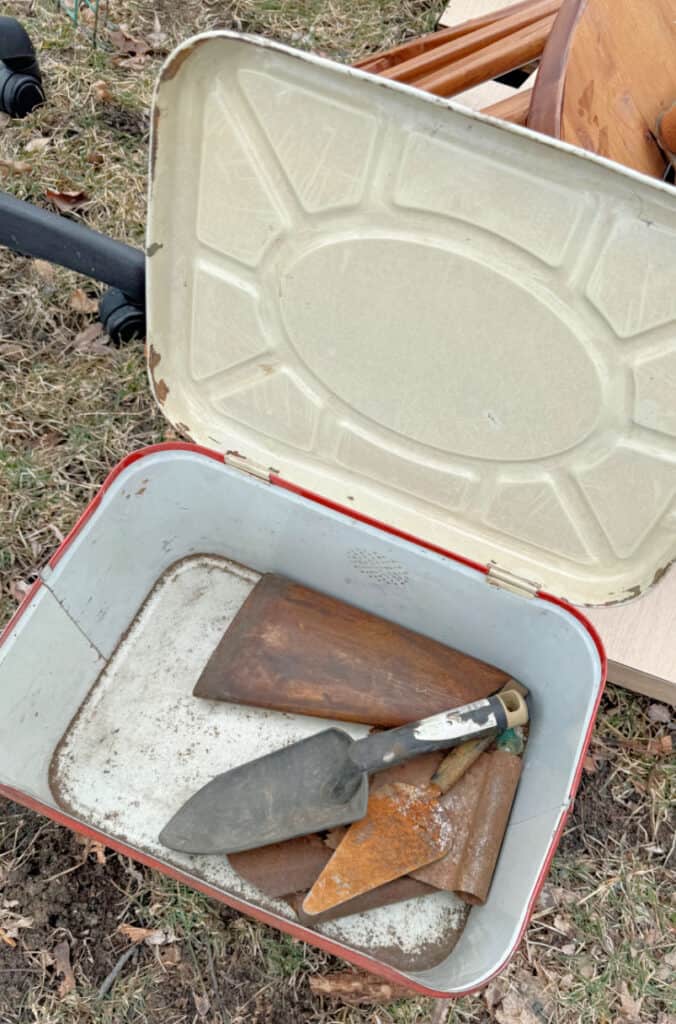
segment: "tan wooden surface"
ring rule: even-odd
[[[489,80],[459,94],[454,97],[455,101],[472,109],[482,111],[486,108],[514,96],[517,91],[514,87],[509,86],[497,81]]]
[[[666,161],[654,138],[657,116],[672,103],[676,93],[676,0],[651,0],[647,4],[629,0],[565,0],[543,55],[528,122],[530,128],[555,136],[653,176],[662,177]]]
[[[509,6],[511,0],[450,0],[440,18],[438,25],[446,27],[453,27],[467,20],[486,16]]]
[[[676,567],[672,567],[661,581],[638,599],[628,604],[595,609],[584,609],[584,613],[598,630],[605,645],[609,660],[608,680],[634,691],[646,694],[657,700],[676,705]]]

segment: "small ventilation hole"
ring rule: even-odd
[[[348,553],[349,560],[354,569],[361,574],[378,583],[390,586],[404,586],[408,581],[409,575],[407,570],[402,564],[379,553],[365,549],[351,549]]]

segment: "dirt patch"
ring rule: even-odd
[[[590,845],[607,843],[610,836],[621,837],[623,843],[630,847],[635,847],[646,841],[647,835],[646,829],[649,810],[644,805],[644,798],[639,790],[629,791],[622,803],[615,800],[609,790],[616,769],[613,762],[606,761],[597,765],[596,771],[592,774],[583,773],[575,804],[572,820],[560,843],[559,852],[562,857],[575,857],[589,850]],[[668,821],[659,822],[655,837],[656,842],[667,841]]]
[[[0,943],[0,970],[3,974],[2,999],[5,1006],[21,1006],[35,979],[22,954],[22,947],[32,954],[48,954],[43,958],[46,983],[56,982],[53,965],[47,963],[54,945],[65,936],[69,942],[73,966],[86,962],[86,974],[92,981],[103,979],[117,959],[114,942],[110,937],[116,930],[123,897],[120,888],[125,872],[120,859],[111,856],[105,866],[88,857],[85,847],[74,834],[57,826],[46,825],[43,819],[8,802],[3,802],[1,814],[17,822],[19,842],[15,857],[0,892],[4,902],[16,900],[20,912],[33,920],[32,926],[24,931],[16,947]]]
[[[199,897],[108,850],[103,864],[78,836],[8,801],[0,800],[0,821],[6,826],[0,850],[12,849],[6,875],[0,874],[0,907],[9,904],[33,923],[21,929],[14,946],[0,941],[0,1021],[4,1024],[28,1024],[36,1019],[54,1020],[50,1013],[59,1011],[58,1021],[120,1020],[159,1024],[194,1021],[198,1008],[211,1007],[220,1020],[254,1024],[283,1024],[312,1019],[318,1002],[298,976],[305,959],[305,946],[264,927],[252,925],[235,912]],[[139,944],[109,995],[99,1000],[95,994],[131,942],[118,931],[121,922],[161,924],[170,939],[165,945]],[[56,945],[66,939],[77,988],[62,999],[59,995],[60,978],[53,958]],[[253,954],[248,938],[255,930],[258,955]],[[327,966],[340,967],[339,961],[326,957]],[[137,988],[143,992],[142,1001],[133,998]],[[208,904],[208,917],[204,917],[202,904]]]
[[[102,125],[118,133],[140,141],[146,139],[149,132],[150,122],[148,113],[144,111],[131,110],[121,106],[104,106],[98,116]]]

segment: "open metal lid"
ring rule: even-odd
[[[149,365],[154,392],[169,420],[197,442],[271,468],[300,487],[482,563],[493,562],[579,604],[609,603],[637,596],[676,558],[676,199],[672,189],[560,143],[460,110],[448,102],[266,41],[223,32],[191,39],[164,66],[154,105],[148,243]]]

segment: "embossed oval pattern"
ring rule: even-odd
[[[546,289],[539,284],[536,293],[510,277],[508,266],[501,273],[483,263],[472,252],[456,252],[437,242],[422,244],[402,238],[354,238],[332,241],[308,250],[282,272],[279,285],[282,318],[292,345],[315,376],[357,414],[428,447],[468,457],[504,461],[532,460],[564,452],[581,442],[594,429],[603,405],[600,374],[575,329],[557,315],[555,302],[546,302]]]

